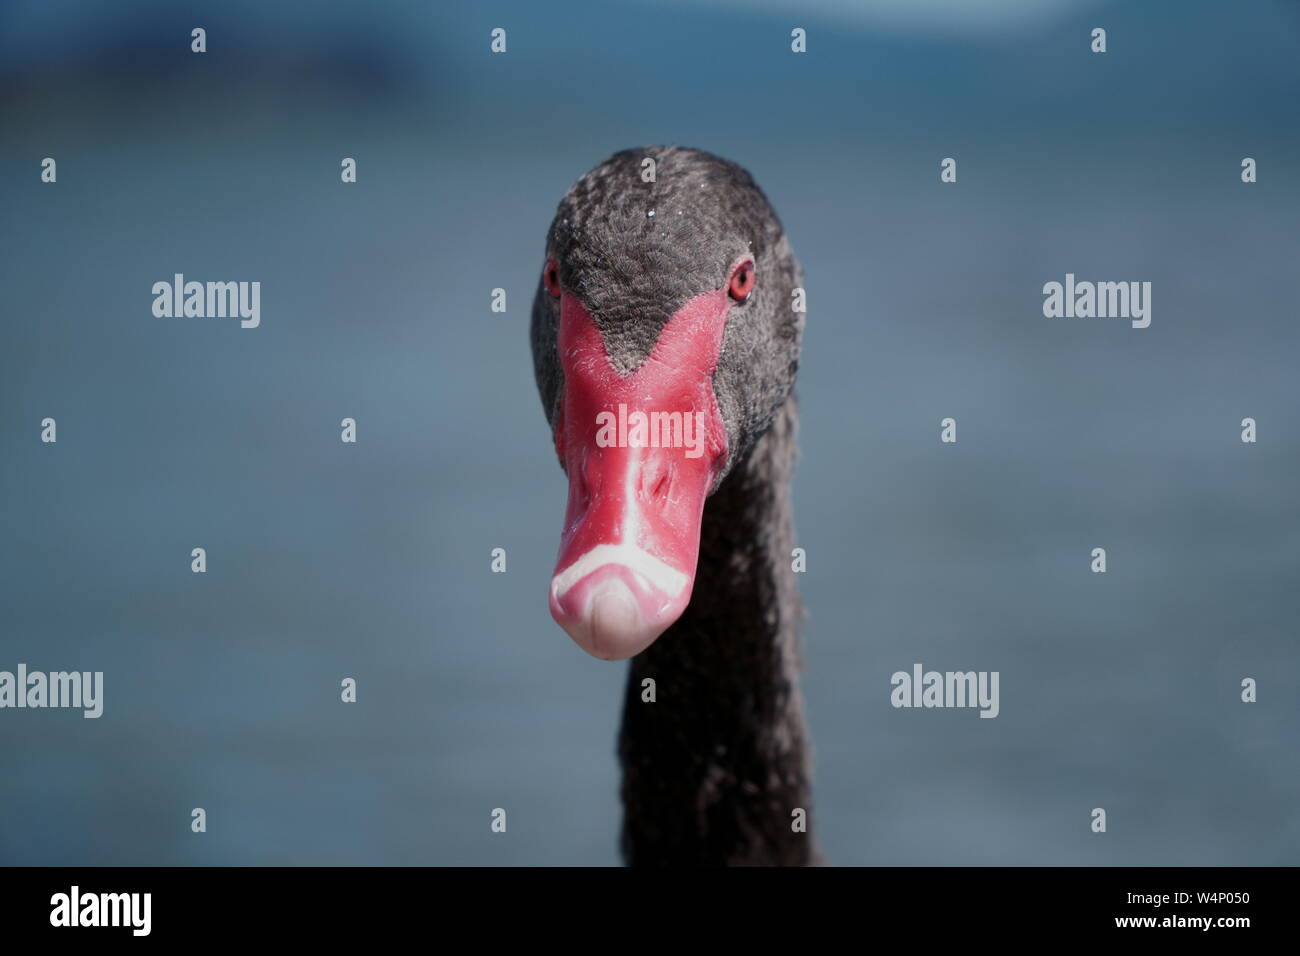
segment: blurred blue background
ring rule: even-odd
[[[95,722],[70,711],[0,711],[0,862],[26,864],[615,864],[619,811],[614,745],[626,667],[590,660],[550,621],[545,601],[566,495],[532,380],[526,326],[551,214],[570,182],[613,150],[652,142],[700,146],[748,166],[781,215],[805,268],[810,308],[801,376],[802,458],[795,491],[799,542],[808,551],[805,691],[816,752],[814,827],[833,864],[1294,864],[1300,861],[1298,346],[1300,11],[1294,2],[728,2],[537,3],[7,2],[0,6],[0,495],[0,668],[104,670],[105,715]],[[1001,715],[891,709],[889,676],[910,666],[1001,671]],[[1065,276],[1153,282],[1153,324],[1043,318],[1041,285]],[[150,285],[179,272],[192,279],[262,281],[262,324],[152,317]],[[1242,677],[1260,681],[1258,704],[1238,702]],[[959,444],[938,442],[944,416],[959,420]],[[508,30],[508,54],[488,53],[491,28]],[[1091,548],[1108,549],[1108,574],[1088,572]],[[359,703],[339,703],[342,677],[359,680]],[[339,183],[342,157],[358,159],[359,183]],[[1258,159],[1259,183],[1240,183],[1241,157]],[[958,159],[959,183],[939,183],[939,161]],[[1089,52],[1092,27],[1108,29],[1109,53]],[[493,547],[508,549],[508,574],[488,572]],[[489,833],[492,808],[508,809],[508,834]],[[338,441],[345,416],[359,421],[359,444]],[[808,30],[808,54],[789,52],[792,27]],[[207,809],[208,833],[190,833],[190,808]],[[1259,421],[1258,445],[1238,440],[1245,416]],[[208,53],[189,52],[192,27],[207,29]],[[58,419],[58,444],[39,442],[44,417]],[[45,156],[58,159],[58,183],[38,181]],[[1096,806],[1110,813],[1105,836],[1088,831]],[[508,290],[508,313],[488,310],[494,286]],[[190,573],[195,546],[208,549],[208,573]]]

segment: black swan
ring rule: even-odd
[[[582,177],[562,199],[548,235],[546,261],[532,311],[531,340],[537,384],[569,487],[567,512],[549,600],[553,617],[586,652],[606,660],[631,659],[619,745],[623,774],[623,856],[630,865],[803,865],[818,862],[810,827],[808,744],[798,679],[800,603],[792,571],[793,523],[788,489],[795,456],[796,415],[793,394],[804,318],[800,271],[777,217],[747,171],[707,152],[673,147],[649,147],[617,153]]]

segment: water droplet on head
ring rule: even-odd
[[[647,218],[654,218],[655,214],[655,210],[649,210],[646,215],[647,215]]]

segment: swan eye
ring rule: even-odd
[[[736,267],[731,276],[729,283],[728,292],[731,298],[741,304],[750,296],[755,284],[755,270],[753,262],[747,260]]]
[[[561,295],[561,290],[558,271],[558,266],[555,260],[552,258],[547,261],[543,276],[544,285],[548,292],[552,297],[557,298]]]

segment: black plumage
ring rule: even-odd
[[[703,151],[671,147],[648,147],[616,153],[579,180],[561,202],[547,238],[547,257],[556,260],[564,289],[581,299],[600,331],[610,361],[620,373],[630,374],[648,357],[669,317],[693,296],[725,285],[736,260],[752,255],[758,279],[752,296],[729,311],[713,385],[727,435],[728,454],[704,510],[694,595],[683,615],[631,663],[618,750],[623,767],[623,854],[630,864],[809,864],[818,858],[811,834],[791,826],[799,809],[811,820],[809,750],[798,680],[800,606],[791,563],[794,535],[789,489],[796,451],[795,383],[804,313],[793,308],[801,273],[777,216],[747,171]],[[537,382],[548,420],[554,425],[565,385],[555,346],[560,310],[540,281],[532,316],[532,345]],[[642,702],[643,679],[656,681],[656,703]],[[643,179],[646,158],[654,159],[655,182]]]

